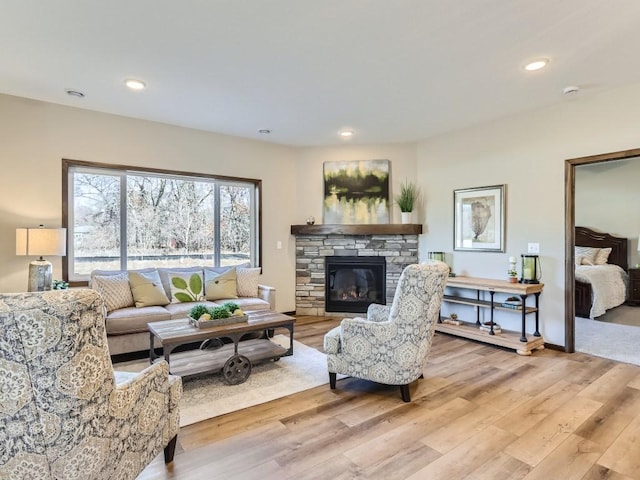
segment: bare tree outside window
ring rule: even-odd
[[[73,184],[74,188],[74,213],[73,236],[70,236],[72,242],[74,255],[74,271],[80,274],[89,274],[94,268],[117,269],[120,263],[120,177],[112,175],[100,175],[77,173]]]
[[[220,191],[221,200],[220,229],[220,240],[222,253],[221,263],[224,265],[230,265],[242,263],[250,261],[251,232],[250,195],[250,189],[243,187],[227,185],[222,185]]]

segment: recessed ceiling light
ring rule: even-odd
[[[65,91],[68,95],[73,96],[78,98],[82,98],[85,97],[85,94],[81,91],[73,89],[66,89]]]
[[[524,68],[528,71],[535,71],[544,68],[549,63],[549,59],[545,58],[540,58],[532,61],[526,64]]]
[[[350,130],[345,130],[340,132],[340,136],[344,138],[349,138],[353,136],[354,134],[354,132]]]
[[[563,94],[568,95],[570,95],[575,94],[579,92],[580,88],[577,86],[571,85],[573,86],[568,86],[563,89]]]
[[[267,129],[260,129],[259,128],[258,133],[263,134],[265,134],[266,135],[271,133],[271,130]]]
[[[146,83],[140,80],[134,79],[127,79],[126,81],[125,79],[125,84],[129,89],[136,90],[142,90],[146,88]]]

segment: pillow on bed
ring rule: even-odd
[[[575,246],[575,258],[581,258],[581,265],[595,265],[595,259],[600,249],[593,247]]]
[[[609,256],[612,250],[612,248],[601,248],[597,253],[594,262],[595,265],[602,265],[607,264]]]

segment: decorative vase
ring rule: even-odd
[[[401,212],[401,223],[404,224],[411,224],[412,222],[412,212]]]

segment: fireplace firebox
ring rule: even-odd
[[[334,312],[365,313],[370,303],[386,304],[386,257],[334,256],[326,256],[325,261],[325,312]]]

